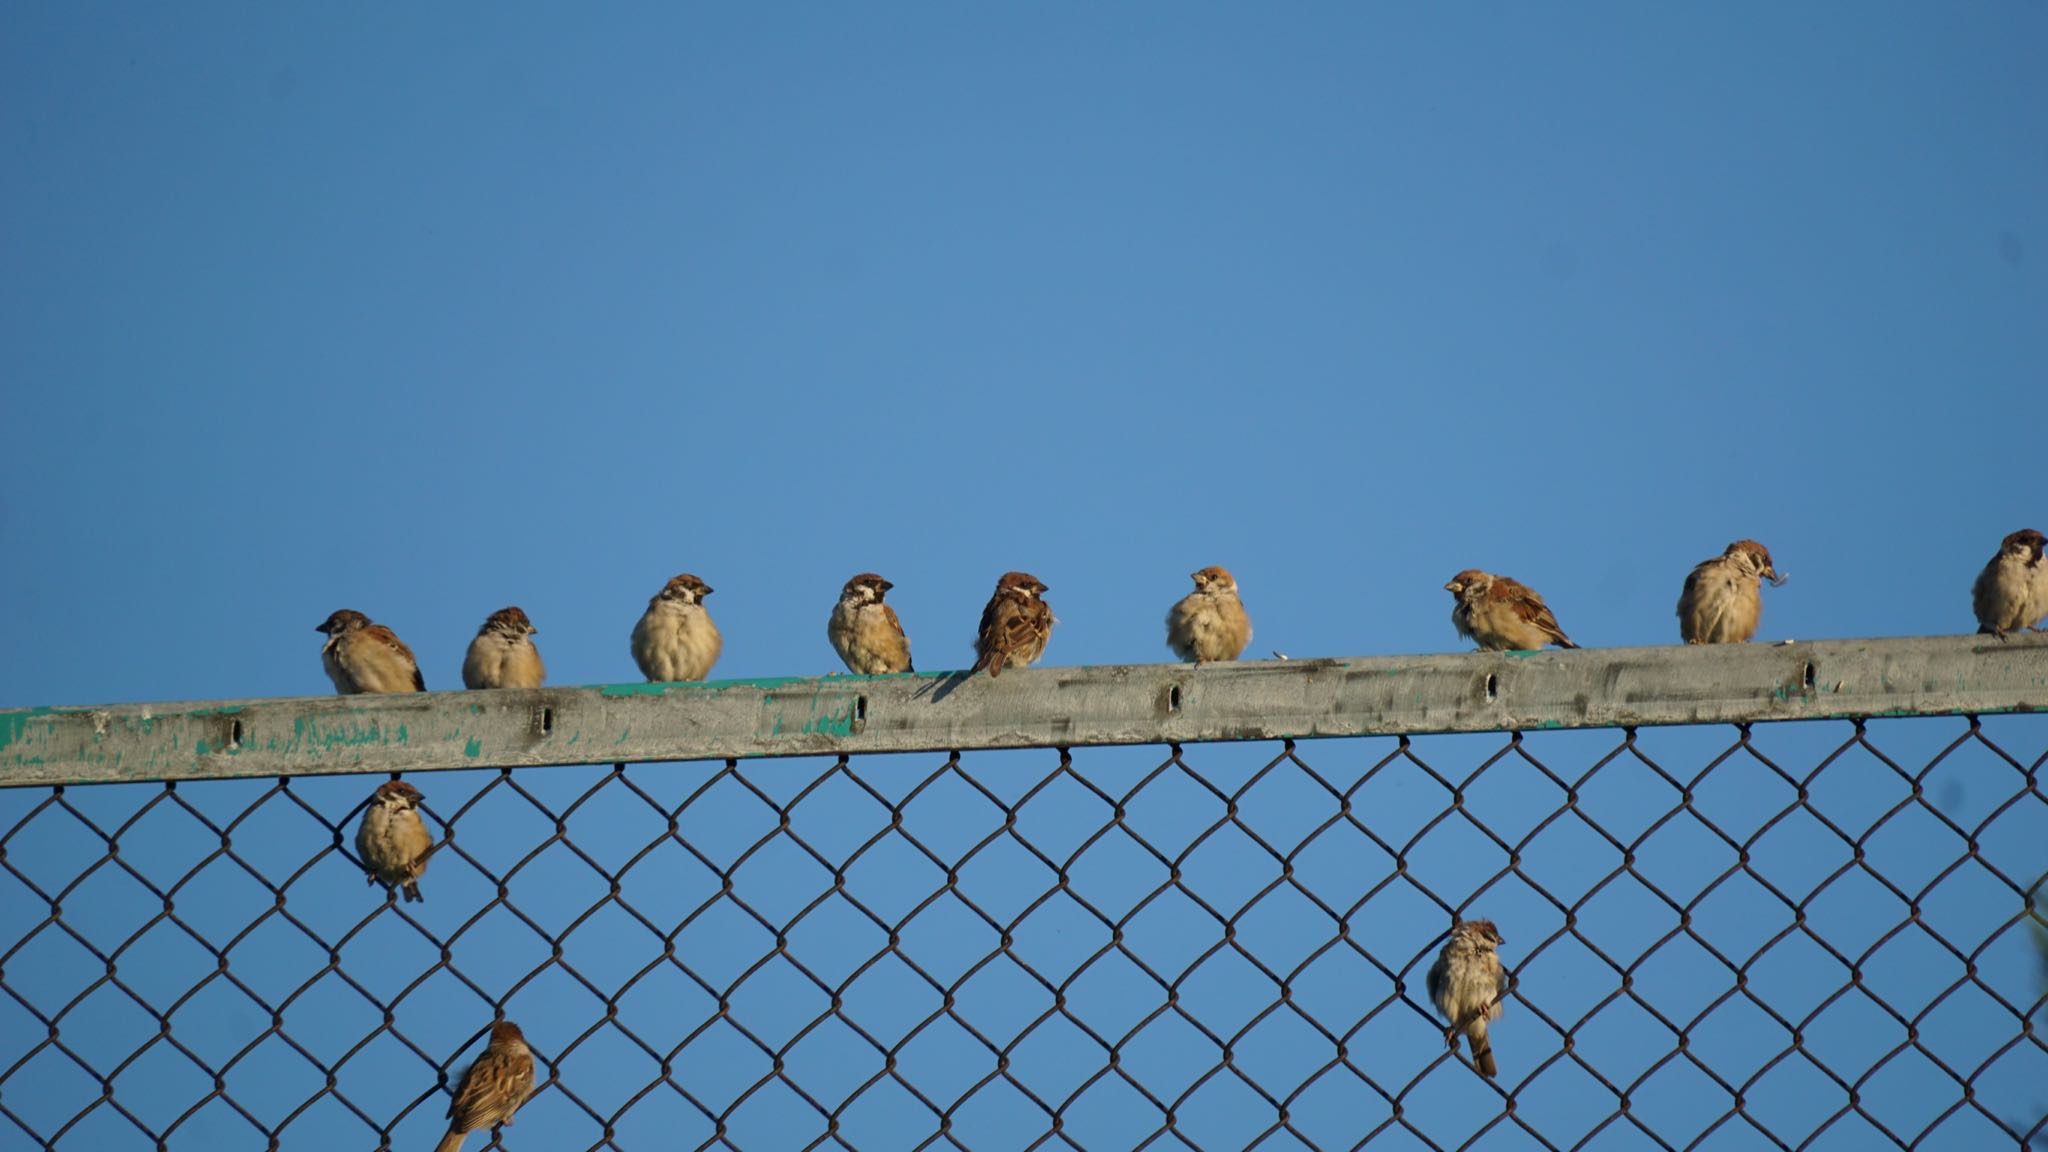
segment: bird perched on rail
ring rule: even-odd
[[[701,601],[714,590],[695,575],[684,573],[674,577],[653,597],[632,633],[631,648],[637,665],[650,682],[702,680],[722,653],[722,637]]]
[[[392,780],[379,785],[364,812],[356,837],[356,850],[365,867],[367,881],[399,889],[405,902],[417,902],[423,899],[417,882],[424,873],[434,841],[418,810],[423,800],[422,792],[407,782]]]
[[[871,675],[914,671],[908,638],[894,608],[884,602],[885,594],[895,585],[875,573],[860,573],[847,580],[828,621],[828,639],[850,672]]]
[[[462,671],[465,686],[470,689],[538,688],[545,681],[545,667],[531,637],[538,632],[520,607],[512,606],[493,613],[487,618],[468,648]]]
[[[969,674],[986,668],[993,678],[1006,666],[1027,667],[1042,655],[1056,619],[1041,597],[1048,587],[1027,573],[1011,571],[1001,577],[981,617],[975,647],[977,659]]]
[[[1500,1018],[1509,981],[1496,950],[1505,942],[1492,921],[1482,919],[1457,921],[1426,977],[1428,995],[1447,1023],[1445,1037],[1449,1050],[1456,1051],[1460,1034],[1470,1041],[1473,1067],[1489,1079],[1497,1075],[1497,1065],[1488,1034],[1489,1022]]]
[[[373,623],[362,613],[345,609],[333,612],[316,630],[329,636],[322,649],[323,667],[340,694],[385,693],[425,691],[424,680],[413,652],[387,627]]]
[[[1251,641],[1252,625],[1240,599],[1238,587],[1230,571],[1219,566],[1209,566],[1190,574],[1195,590],[1176,603],[1166,616],[1167,644],[1179,659],[1199,663],[1238,659]]]
[[[1550,609],[1534,590],[1509,577],[1469,568],[1456,574],[1444,587],[1454,595],[1453,624],[1459,634],[1475,641],[1482,650],[1536,650],[1553,643],[1564,648],[1578,648],[1562,630]]]
[[[2048,615],[2048,563],[2044,563],[2044,545],[2048,545],[2048,538],[2035,529],[2021,529],[2005,536],[1998,551],[1979,574],[1973,586],[1973,605],[1980,633],[1989,633],[2004,641],[2010,631],[2040,627]]]
[[[1759,625],[1761,613],[1760,583],[1767,579],[1775,587],[1782,586],[1788,577],[1776,571],[1769,550],[1757,541],[1745,539],[1729,544],[1722,555],[1697,564],[1686,578],[1677,607],[1681,636],[1686,644],[1746,643],[1753,637]]]
[[[437,1145],[436,1152],[459,1152],[469,1132],[513,1124],[515,1113],[535,1091],[535,1066],[533,1057],[520,1029],[508,1020],[494,1022],[487,1048],[463,1074],[448,1110],[450,1128]]]

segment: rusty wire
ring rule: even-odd
[[[2043,723],[2019,717],[1267,744],[935,754],[417,774],[439,841],[418,906],[365,886],[351,844],[369,782],[362,777],[17,790],[0,795],[0,1147],[93,1148],[423,1148],[440,1134],[447,1090],[497,1014],[519,1020],[540,1057],[542,1089],[497,1141],[504,1148],[1356,1148],[1385,1139],[1391,1147],[2024,1147],[2046,1138],[2048,1046],[2039,1030],[2048,942],[2030,908],[2048,864]],[[1454,915],[1498,921],[1514,983],[1496,1038],[1502,1075],[1488,1082],[1447,1049],[1421,980]]]

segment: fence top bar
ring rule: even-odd
[[[854,753],[1381,735],[2048,711],[2048,635],[2023,635],[2002,642],[1987,636],[1871,639],[1759,645],[1664,647],[1219,663],[1011,669],[998,679],[953,672],[360,696],[309,697],[0,711],[0,786],[14,786]]]

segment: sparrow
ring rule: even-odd
[[[1729,544],[1723,554],[1695,565],[1685,581],[1677,609],[1682,639],[1688,644],[1745,643],[1755,635],[1761,616],[1760,582],[1767,579],[1777,588],[1789,578],[1776,572],[1768,548],[1753,540],[1743,539]]]
[[[535,1091],[535,1067],[533,1057],[520,1029],[508,1020],[494,1022],[487,1047],[463,1075],[448,1109],[449,1129],[438,1144],[435,1152],[459,1152],[469,1132],[513,1124],[515,1113]]]
[[[2004,537],[1998,553],[1987,563],[1973,585],[1973,604],[1980,632],[1991,634],[2004,641],[2009,631],[2039,627],[2048,614],[2048,564],[2044,564],[2044,544],[2048,544],[2048,538],[2035,529],[2022,529]]]
[[[392,779],[379,786],[365,810],[356,837],[356,850],[366,869],[366,882],[401,888],[404,902],[422,901],[418,880],[425,870],[434,841],[417,809],[424,797],[412,784]]]
[[[1197,663],[1239,659],[1252,637],[1252,625],[1239,597],[1237,584],[1229,571],[1219,566],[1209,566],[1190,574],[1196,590],[1173,605],[1166,618],[1167,645],[1182,660]]]
[[[469,646],[463,666],[464,685],[470,689],[539,688],[545,680],[545,667],[531,637],[538,632],[521,608],[514,606],[496,611],[488,617]]]
[[[1565,634],[1539,594],[1512,578],[1470,569],[1459,572],[1444,587],[1456,598],[1451,620],[1459,634],[1476,641],[1482,650],[1535,650],[1552,643],[1564,648],[1578,648]]]
[[[883,601],[893,584],[875,573],[860,573],[847,581],[828,621],[828,639],[851,673],[867,675],[914,672],[909,642],[895,610]]]
[[[998,676],[1006,664],[1025,668],[1042,656],[1055,620],[1049,607],[1041,598],[1048,587],[1029,574],[1013,571],[1001,576],[982,615],[975,644],[976,660],[969,674],[987,668],[992,678]]]
[[[323,667],[340,694],[381,693],[425,691],[424,681],[413,653],[388,627],[374,624],[360,612],[344,609],[333,612],[316,630],[329,636],[322,650]]]
[[[654,597],[632,633],[631,650],[642,673],[651,682],[702,680],[722,653],[722,638],[701,601],[714,590],[693,574],[685,573],[673,577]]]
[[[1493,922],[1484,919],[1459,921],[1455,925],[1427,975],[1427,990],[1431,1000],[1448,1025],[1444,1033],[1449,1049],[1456,1052],[1460,1033],[1470,1040],[1473,1066],[1482,1075],[1490,1078],[1497,1075],[1497,1066],[1488,1036],[1488,1023],[1500,1017],[1509,982],[1496,950],[1504,942]]]

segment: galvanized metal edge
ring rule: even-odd
[[[1009,670],[999,678],[949,673],[607,685],[526,690],[38,708],[0,712],[0,786],[19,786],[828,754],[1325,737],[2048,711],[2048,634],[2003,640],[1979,636],[1842,640],[1763,646],[1668,647],[1167,665],[1057,667]]]

